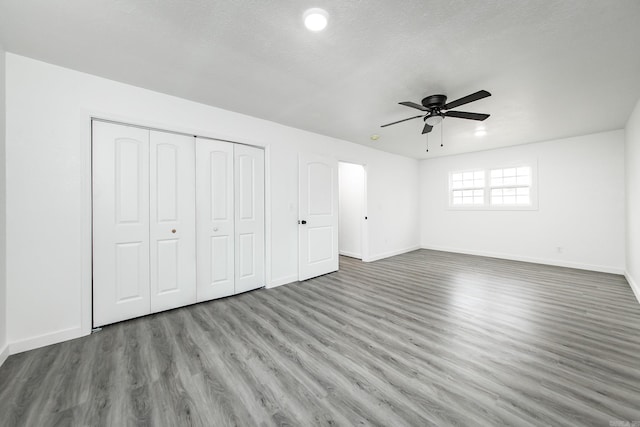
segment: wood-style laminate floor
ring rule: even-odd
[[[0,369],[0,425],[87,425],[96,426],[350,425],[421,426],[629,425],[640,420],[640,305],[622,276],[432,251],[422,250],[371,263],[342,257],[339,272],[304,282],[205,303],[109,326],[90,336],[11,356]]]

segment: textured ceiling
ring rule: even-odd
[[[101,76],[342,139],[417,158],[466,152],[622,128],[640,93],[640,0],[517,0],[487,1],[449,0],[361,1],[327,0],[230,1],[214,0],[0,0],[0,41],[8,51]],[[423,122],[418,119],[382,129],[379,125],[415,115],[418,111],[396,104],[400,101],[419,101],[428,94],[445,93],[452,100],[481,89],[489,90],[493,96],[458,109],[492,114],[484,124],[488,134],[480,139],[474,135],[478,122],[449,118],[443,122],[445,148],[440,148],[440,127],[431,134],[430,153],[425,153],[425,137],[420,135]],[[305,31],[301,15],[309,7],[322,7],[330,13],[329,27],[321,34]],[[369,138],[374,132],[382,136],[375,142]]]

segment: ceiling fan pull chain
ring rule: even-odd
[[[444,127],[444,122],[443,122],[440,128],[441,132],[440,131],[441,137],[441,147],[443,147],[443,143]]]
[[[430,134],[426,133],[426,152],[429,152],[429,135]]]

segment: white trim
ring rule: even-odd
[[[264,277],[265,281],[265,287],[271,287],[272,279],[272,258],[271,253],[272,231],[271,186],[271,145],[267,144],[264,148],[264,207],[263,205],[264,213],[265,238],[264,241],[265,263]]]
[[[0,350],[0,367],[2,366],[9,356],[10,354],[9,344],[4,344],[6,345]]]
[[[81,157],[80,161],[81,173],[80,194],[81,208],[80,233],[81,238],[80,277],[80,308],[81,312],[80,321],[81,334],[86,335],[90,334],[92,327],[92,279],[93,275],[92,266],[92,173],[92,115],[87,111],[82,111],[80,128],[81,132],[80,141],[80,149]]]
[[[640,287],[638,284],[632,277],[628,271],[624,271],[624,275],[632,290],[638,302],[640,303]]]
[[[621,275],[625,273],[622,268],[566,261],[562,261],[523,256],[494,252],[454,248],[426,245],[422,245],[421,248],[426,249],[447,252],[466,254],[494,258],[525,262],[571,268],[608,273]]]
[[[387,252],[380,254],[374,255],[362,260],[365,262],[371,262],[387,258],[394,256],[399,255],[420,249],[422,248],[418,245],[411,247],[394,251]]]
[[[33,337],[13,342],[9,344],[10,354],[14,354],[49,345],[77,338],[88,334],[83,334],[80,327],[74,327],[72,328],[66,329]]]
[[[360,254],[355,253],[347,251],[339,251],[339,253],[340,255],[358,259],[362,259],[362,255]]]
[[[280,286],[285,285],[299,281],[298,280],[298,276],[296,275],[292,275],[285,277],[271,280],[270,285],[269,283],[266,287],[267,289],[271,289]]]

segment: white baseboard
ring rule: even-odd
[[[364,258],[363,259],[364,262],[371,262],[383,259],[402,254],[410,252],[417,250],[421,248],[420,246],[414,246],[407,248],[375,255]]]
[[[9,347],[8,343],[7,345],[6,343],[2,349],[0,349],[0,367],[1,367],[8,357],[10,354]]]
[[[339,254],[345,256],[358,259],[362,259],[362,255],[360,254],[355,253],[347,251],[340,251]]]
[[[292,276],[294,275],[290,276],[289,276],[277,279],[272,279],[269,284],[265,286],[267,289],[271,289],[280,286],[292,283],[298,281],[298,276]]]
[[[635,295],[635,296],[639,303],[640,303],[640,287],[637,282],[633,279],[629,272],[625,271],[624,275],[632,290]]]
[[[528,262],[532,263],[557,266],[585,270],[609,273],[623,275],[625,269],[614,267],[590,264],[579,263],[568,261],[562,261],[551,259],[546,259],[509,254],[492,252],[443,247],[427,245],[423,245],[421,249],[427,249],[448,252],[459,253],[473,255],[510,260]]]
[[[49,345],[77,338],[83,336],[82,331],[80,327],[76,327],[41,335],[12,342],[9,344],[10,354],[14,354]]]

